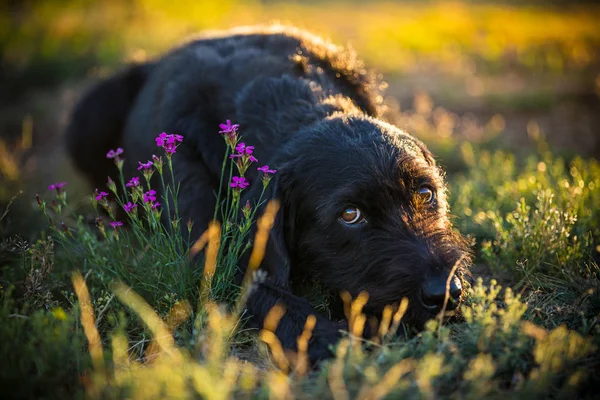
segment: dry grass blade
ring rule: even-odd
[[[208,242],[209,238],[209,230],[206,230],[194,243],[190,249],[189,254],[189,258],[192,259],[199,253],[201,252]]]
[[[96,327],[94,317],[93,310],[88,289],[84,279],[80,273],[77,270],[72,277],[73,286],[80,305],[81,319],[85,334],[88,340],[90,353],[95,370],[104,375],[105,367],[103,357],[103,353],[100,336]]]
[[[392,390],[400,378],[414,369],[414,361],[411,359],[404,359],[396,364],[388,370],[381,380],[374,386],[364,393],[359,393],[357,398],[363,400],[374,400],[383,398]]]
[[[316,324],[316,317],[313,315],[308,315],[302,334],[297,338],[298,352],[295,370],[300,375],[305,375],[308,369],[308,357],[307,353],[309,341],[312,335],[312,332]]]
[[[391,323],[392,317],[392,313],[393,311],[391,306],[390,305],[386,305],[383,310],[381,322],[379,326],[378,335],[378,337],[381,341],[387,334]]]
[[[390,328],[385,338],[384,342],[386,342],[396,333],[405,314],[408,308],[409,301],[408,298],[403,298],[399,306],[392,319],[392,323]]]
[[[264,257],[265,251],[269,236],[269,233],[274,223],[276,215],[279,209],[279,202],[276,200],[272,200],[268,203],[263,215],[259,219],[257,223],[257,230],[248,266],[245,272],[242,288],[239,295],[234,308],[234,315],[241,316],[247,300],[252,290],[252,281],[256,271],[257,275],[260,271],[257,270]]]
[[[287,372],[289,369],[289,362],[284,352],[280,342],[275,333],[278,324],[285,313],[285,309],[284,306],[280,304],[275,304],[269,311],[265,319],[260,335],[261,339],[268,345],[273,355],[276,364],[282,371]]]
[[[281,371],[286,372],[289,370],[289,362],[283,350],[283,348],[279,340],[276,335],[272,332],[267,330],[261,330],[260,337],[269,347],[273,356],[275,363]]]
[[[450,294],[450,285],[453,278],[458,267],[464,260],[465,256],[463,255],[456,261],[451,270],[447,279],[445,287],[445,292],[443,305],[441,310],[438,316],[439,320],[438,329],[438,335],[440,332],[444,317],[446,314],[446,309],[448,302]]]
[[[165,319],[165,322],[170,332],[174,332],[180,324],[187,320],[192,313],[192,308],[189,302],[185,301],[181,301],[176,303],[171,309]],[[160,354],[160,347],[154,338],[144,353],[147,361],[155,360]]]
[[[247,271],[246,272],[246,276],[247,278],[249,273],[251,275],[260,265],[264,257],[266,247],[270,231],[274,224],[275,218],[280,206],[279,202],[276,200],[271,200],[268,204],[262,217],[258,221],[257,225],[258,227]]]
[[[208,234],[208,246],[200,289],[200,308],[209,301],[212,287],[212,279],[215,273],[217,264],[218,253],[220,245],[220,226],[218,222],[214,221],[209,225]]]
[[[350,398],[344,379],[345,358],[349,348],[349,343],[348,339],[342,339],[339,344],[336,353],[336,358],[329,370],[328,377],[328,383],[332,395],[335,400],[347,400]]]
[[[174,341],[172,335],[167,326],[144,299],[123,283],[118,282],[114,284],[113,290],[121,302],[133,310],[138,315],[151,331],[158,346],[161,354],[165,354],[177,361],[183,360],[179,350],[174,347]]]

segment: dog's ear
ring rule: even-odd
[[[420,150],[424,158],[428,164],[432,166],[436,166],[436,162],[434,157],[425,144],[419,140],[415,139],[413,139],[413,140],[416,144]]]
[[[258,179],[242,200],[242,205],[249,201],[251,205],[255,205],[255,201],[261,199],[256,211],[256,220],[260,219],[265,212],[270,201],[276,200],[279,206],[271,229],[260,268],[266,271],[271,279],[281,286],[287,287],[289,283],[290,269],[290,245],[293,241],[294,204],[286,193],[286,187],[287,183],[284,170],[280,168],[271,179],[264,192],[262,182]],[[254,241],[257,230],[257,223],[255,222],[251,230],[249,239]],[[250,260],[247,256],[243,260]]]

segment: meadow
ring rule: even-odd
[[[255,2],[178,0],[167,3],[151,0],[109,1],[104,2],[43,0],[17,3],[0,16],[0,371],[0,398],[364,398],[595,398],[600,380],[600,162],[600,28],[600,7],[586,2],[542,4],[534,1],[525,4],[476,2]],[[164,227],[143,195],[150,189],[126,188],[129,197],[109,204],[101,194],[92,192],[68,163],[62,145],[62,130],[73,102],[85,87],[129,61],[153,57],[196,31],[275,21],[305,26],[339,44],[350,44],[365,62],[386,78],[390,121],[425,141],[446,169],[455,226],[472,241],[475,258],[460,321],[449,323],[434,318],[422,332],[393,335],[402,320],[403,303],[387,315],[371,341],[360,339],[366,320],[361,311],[365,299],[360,297],[347,306],[351,327],[335,350],[336,357],[313,370],[307,365],[305,349],[313,327],[308,319],[296,354],[283,353],[270,329],[251,333],[243,326],[243,301],[252,283],[239,289],[230,282],[239,254],[251,251],[258,260],[271,220],[249,210],[241,226],[232,220],[237,193],[231,190],[216,224],[190,249],[173,231],[188,222],[178,220]],[[130,217],[130,227],[121,227],[111,213],[131,201],[148,212]],[[314,285],[303,294],[326,315],[330,297]],[[250,222],[260,218],[262,228],[251,249],[240,246]],[[170,174],[169,156],[161,152],[163,168],[155,174]],[[272,327],[284,310],[274,309],[268,318]],[[132,177],[114,176],[115,186],[125,185]],[[176,186],[167,193],[176,199]]]

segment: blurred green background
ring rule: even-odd
[[[451,172],[462,167],[456,144],[463,140],[503,147],[519,156],[531,152],[532,136],[544,135],[555,153],[568,156],[600,157],[600,6],[590,2],[556,1],[508,1],[504,2],[466,1],[445,2],[439,1],[297,1],[175,0],[167,2],[156,0],[13,0],[2,2],[0,13],[0,180],[0,199],[4,205],[19,189],[26,189],[28,198],[55,180],[70,180],[72,192],[79,182],[62,150],[62,132],[73,104],[86,87],[132,60],[154,57],[199,31],[262,23],[278,22],[297,25],[329,38],[335,43],[352,46],[371,68],[382,74],[389,84],[387,100],[394,112],[390,119],[401,127],[425,140]]]

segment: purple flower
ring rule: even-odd
[[[151,161],[149,161],[145,163],[138,161],[139,164],[138,171],[144,169],[144,170],[148,170],[152,168],[153,162]]]
[[[123,154],[124,150],[121,148],[117,148],[116,150],[112,150],[112,149],[107,153],[106,158],[110,159],[117,158],[118,158],[119,155]]]
[[[258,160],[252,155],[254,150],[254,146],[246,146],[245,143],[241,142],[234,149],[239,153],[235,154],[231,154],[229,158],[234,159],[236,158],[242,161],[236,161],[239,170],[242,175],[248,167],[250,162],[257,162]]]
[[[155,201],[156,201],[156,191],[154,190],[149,190],[149,191],[143,194],[143,201],[146,203],[151,203]]]
[[[98,192],[97,188],[95,193],[96,195],[95,199],[96,201],[100,201],[104,198],[108,196],[108,193],[103,191]]]
[[[263,172],[265,174],[274,174],[278,171],[277,170],[273,170],[269,169],[268,165],[265,165],[262,167],[257,168],[257,170]]]
[[[123,205],[124,210],[128,213],[131,213],[137,206],[137,204],[133,204],[132,202],[129,202]]]
[[[164,148],[167,155],[171,155],[176,153],[176,146],[175,146],[171,144],[167,143],[167,144]]]
[[[268,165],[264,165],[264,166],[257,168],[257,170],[262,172],[263,173],[262,178],[263,188],[266,188],[272,178],[272,175],[276,173],[278,171],[273,169],[269,169]]]
[[[230,185],[231,188],[238,188],[241,190],[246,188],[249,184],[246,179],[247,178],[243,177],[233,176]]]
[[[171,134],[166,136],[166,143],[168,144],[175,145],[178,141],[180,144],[183,140],[183,136],[181,135],[175,134]]]
[[[177,143],[181,143],[183,140],[183,136],[176,134],[169,134],[162,132],[159,136],[155,138],[156,146],[163,147],[168,155],[176,154]]]
[[[245,143],[241,142],[235,148],[237,152],[243,155],[244,154],[249,155],[253,154],[254,146],[246,146]]]
[[[67,185],[67,183],[65,182],[59,182],[54,184],[53,184],[48,187],[48,190],[52,191],[56,190],[58,194],[59,192],[60,194],[60,189]]]
[[[228,157],[231,159],[238,158],[242,158],[248,160],[252,162],[258,162],[258,160],[252,155],[246,155],[239,153],[237,154],[232,154]]]
[[[159,147],[164,147],[166,140],[168,136],[165,132],[162,132],[159,136],[155,138],[156,145]]]
[[[151,209],[156,209],[161,206],[160,202],[155,202],[157,203],[153,203],[151,207]]]
[[[130,181],[126,184],[126,187],[135,187],[139,186],[139,177],[132,177]]]
[[[219,124],[221,131],[219,131],[219,133],[224,134],[235,133],[239,127],[239,125],[238,124],[234,124],[232,125],[230,120],[225,121],[228,123],[224,124]]]
[[[123,222],[119,221],[111,221],[110,223],[111,227],[116,228],[122,226],[123,226]]]
[[[235,150],[239,153],[235,156],[240,157],[246,155],[252,155],[254,150],[254,146],[246,146],[245,143],[241,142],[235,147]]]

